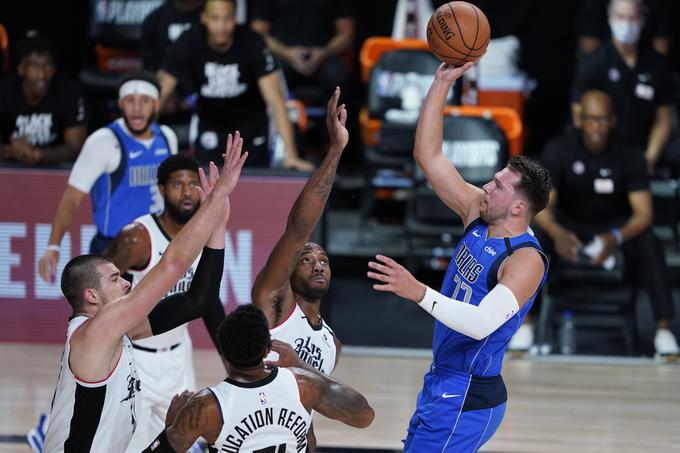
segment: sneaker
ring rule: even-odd
[[[675,337],[671,331],[667,329],[658,329],[655,336],[654,342],[656,354],[660,356],[676,356],[680,354],[680,347],[679,347]]]
[[[40,417],[39,421],[36,427],[30,430],[27,435],[27,442],[29,446],[34,453],[42,453],[43,451],[45,437],[47,429],[48,421],[48,415],[43,413],[42,413]]]
[[[534,341],[533,326],[530,324],[522,324],[512,338],[507,349],[511,352],[524,352],[528,351],[533,345]]]

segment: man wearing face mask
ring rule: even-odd
[[[644,149],[644,157],[649,171],[653,170],[663,154],[665,160],[669,160],[667,146],[671,130],[672,76],[670,68],[663,56],[650,47],[640,45],[640,35],[644,22],[643,5],[642,0],[611,0],[608,10],[608,17],[611,34],[610,40],[593,53],[585,57],[578,67],[572,92],[572,109],[575,126],[580,126],[580,110],[578,101],[584,92],[591,89],[604,90],[613,100],[615,113],[618,119],[615,132],[623,138]]]

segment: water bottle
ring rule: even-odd
[[[562,322],[559,334],[560,352],[566,355],[576,353],[576,344],[575,329],[573,317],[571,310],[564,310],[562,317]]]

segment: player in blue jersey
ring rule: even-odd
[[[522,323],[546,277],[547,261],[529,227],[534,215],[547,205],[551,185],[550,176],[544,168],[524,157],[514,157],[481,189],[466,182],[442,152],[443,111],[447,94],[453,82],[473,65],[454,67],[443,64],[437,71],[424,103],[417,127],[414,156],[439,198],[461,217],[467,229],[452,257],[440,292],[428,287],[414,278],[406,269],[387,257],[379,255],[369,265],[368,276],[376,280],[375,290],[392,292],[417,303],[436,319],[433,343],[433,360],[417,400],[416,410],[410,421],[404,447],[404,452],[475,452],[496,432],[504,415],[507,392],[500,374],[503,356],[510,339]]]
[[[65,233],[74,221],[77,210],[87,194],[91,195],[94,223],[98,229],[90,245],[90,253],[102,253],[122,227],[143,215],[163,211],[163,201],[156,183],[156,171],[161,162],[170,155],[177,153],[177,136],[168,126],[159,126],[154,120],[159,107],[160,88],[154,75],[143,71],[136,71],[124,75],[120,82],[118,103],[122,117],[99,129],[88,137],[71,172],[67,187],[57,208],[46,250],[40,261],[39,269],[41,277],[46,281],[54,277],[59,260],[60,244]]]

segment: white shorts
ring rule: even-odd
[[[184,338],[175,349],[162,352],[148,352],[134,348],[135,363],[141,383],[141,389],[136,400],[136,415],[137,427],[126,453],[138,453],[146,449],[155,438],[165,427],[165,416],[170,403],[174,395],[188,389],[194,391],[196,387],[192,351],[192,343],[188,331]]]

